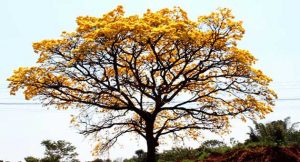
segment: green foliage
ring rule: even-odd
[[[261,141],[263,142],[257,141],[259,142],[251,142],[245,143],[245,144],[238,147],[233,148],[235,149],[242,148],[248,148],[263,147],[268,146],[272,147],[276,147],[277,145],[276,143],[268,141]]]
[[[297,132],[290,133],[288,137],[287,135],[287,140],[289,144],[298,146],[299,148],[300,146],[300,131],[295,131]]]
[[[214,154],[222,154],[230,150],[230,147],[226,146],[226,144],[221,141],[215,140],[204,141],[203,143],[198,149],[186,148],[174,148],[171,150],[164,151],[164,152],[159,155],[159,162],[173,162],[175,161],[186,162],[198,160],[202,160],[206,159],[209,155]]]
[[[225,146],[227,145],[223,142],[218,140],[207,140],[203,142],[201,146],[201,147],[206,148],[216,148],[224,146]]]
[[[203,160],[210,156],[210,153],[203,151],[202,153],[201,151],[200,157],[199,155],[198,160]]]
[[[146,152],[145,152],[141,149],[137,150],[135,153],[137,156],[135,159],[136,162],[144,162],[146,160],[147,154]]]
[[[208,141],[204,141],[198,149],[199,153],[198,160],[202,160],[208,157],[209,155],[214,154],[221,154],[225,153],[231,149],[231,148],[227,146],[224,142],[217,140],[206,140]]]
[[[100,159],[98,158],[92,161],[93,162],[113,162],[109,159]]]
[[[147,153],[145,152],[141,149],[135,151],[136,156],[134,156],[130,159],[126,159],[122,161],[124,162],[142,162],[146,161]]]
[[[77,162],[78,160],[74,158],[78,155],[75,151],[76,147],[71,145],[71,143],[63,140],[54,141],[46,140],[45,140],[40,143],[44,146],[45,146],[45,158],[42,159],[41,162],[55,162],[66,161]]]
[[[172,161],[167,161],[160,159],[159,158],[158,162],[174,162]]]
[[[104,162],[104,160],[98,158],[92,161],[93,162]]]
[[[194,162],[194,160],[189,160],[185,159],[180,162]]]
[[[26,162],[69,162],[81,162],[75,157],[78,155],[75,151],[76,147],[72,146],[70,142],[67,142],[62,140],[54,141],[49,140],[45,140],[40,143],[45,147],[45,157],[41,159],[36,158],[31,156],[24,158]]]
[[[172,148],[172,150],[169,150],[165,151],[159,155],[159,159],[165,161],[172,161],[188,159],[196,159],[198,157],[199,153],[196,149],[188,148]]]
[[[142,149],[138,149],[140,150],[136,150],[135,154],[139,157],[137,158],[142,158],[145,153]]]
[[[221,154],[225,153],[231,149],[231,148],[227,146],[224,142],[217,140],[206,140],[208,141],[204,141],[200,147],[198,149],[199,153],[198,160],[203,160],[210,156],[212,154]]]
[[[40,162],[40,159],[36,158],[32,156],[29,156],[24,158],[25,162]]]
[[[135,160],[131,159],[124,159],[123,162],[137,162]]]
[[[270,122],[265,124],[261,123],[254,122],[255,126],[254,128],[250,127],[249,139],[246,140],[245,144],[248,145],[251,143],[258,143],[266,145],[274,145],[281,146],[292,145],[296,145],[300,146],[300,131],[295,129],[296,127],[299,123],[294,123],[290,125],[290,117],[288,117],[283,120],[279,120]]]

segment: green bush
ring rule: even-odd
[[[199,153],[196,149],[188,148],[173,148],[170,150],[164,151],[163,153],[159,154],[159,159],[162,161],[172,161],[172,162],[180,160],[189,159],[197,159],[198,155],[199,157]]]
[[[180,162],[194,162],[194,160],[189,160],[185,159]]]
[[[200,157],[199,155],[198,160],[203,160],[210,156],[210,153],[203,151],[202,153],[201,151]]]
[[[32,156],[27,156],[29,157],[26,157],[23,159],[27,162],[40,162],[40,160],[39,159]]]

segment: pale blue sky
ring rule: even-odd
[[[0,103],[15,102],[25,102],[22,95],[9,96],[7,86],[6,78],[12,74],[13,69],[22,66],[34,65],[37,58],[31,47],[32,42],[52,38],[58,38],[62,30],[71,31],[75,29],[75,20],[77,16],[84,15],[99,16],[121,4],[124,6],[127,15],[136,14],[142,14],[148,8],[155,10],[166,7],[180,6],[188,12],[190,18],[194,19],[198,16],[214,11],[219,7],[229,7],[238,20],[243,20],[246,31],[245,38],[241,41],[240,46],[251,51],[258,60],[257,67],[261,68],[265,73],[274,79],[273,86],[281,99],[300,99],[300,40],[300,22],[299,18],[300,12],[300,1],[296,0],[114,0],[38,0],[0,0],[0,7],[0,45],[1,49],[0,72]],[[24,157],[29,155],[41,157],[43,152],[40,142],[45,139],[57,140],[62,139],[70,141],[76,146],[81,160],[91,160],[91,142],[75,132],[77,131],[69,127],[69,115],[76,112],[48,110],[38,105],[0,105],[0,159],[14,161],[23,160]],[[276,120],[291,116],[293,121],[300,121],[300,100],[280,100],[273,111],[264,121]],[[130,142],[129,137],[124,137],[121,143],[109,152],[111,158],[131,156],[137,148],[145,147],[144,143]],[[233,121],[232,134],[223,139],[228,142],[229,137],[234,137],[240,140],[245,140],[249,123],[244,123]],[[198,146],[195,143],[191,145]]]

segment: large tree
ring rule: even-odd
[[[159,139],[164,136],[169,135],[173,137],[191,137],[196,139],[204,129],[219,133],[229,128],[230,118],[239,118],[243,120],[247,117],[254,118],[263,118],[267,113],[271,112],[276,94],[267,87],[272,80],[253,66],[256,60],[249,51],[238,48],[237,43],[242,37],[244,33],[241,21],[235,21],[229,9],[221,9],[206,16],[201,16],[195,21],[190,20],[187,16],[186,12],[179,8],[165,9],[155,12],[149,10],[142,16],[125,16],[121,5],[114,10],[100,17],[85,16],[76,18],[78,26],[75,32],[63,32],[61,39],[45,40],[33,44],[34,51],[40,56],[35,67],[22,67],[14,71],[13,75],[8,80],[10,81],[11,95],[23,87],[26,100],[37,96],[46,105],[54,105],[59,109],[77,108],[81,113],[72,120],[79,126],[82,134],[87,135],[92,135],[101,141],[94,149],[104,151],[112,146],[119,137],[127,133],[133,133],[144,137],[147,143],[147,162],[155,162],[155,149],[159,144]]]

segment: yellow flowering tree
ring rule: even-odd
[[[237,43],[243,36],[244,32],[241,21],[235,21],[230,9],[221,9],[206,16],[201,16],[195,21],[188,19],[186,12],[179,8],[165,9],[155,12],[149,10],[142,16],[125,16],[121,5],[112,11],[100,17],[77,17],[78,28],[73,32],[63,32],[61,39],[45,40],[33,44],[34,51],[40,56],[35,67],[22,67],[14,71],[13,75],[7,80],[11,82],[9,86],[13,95],[20,89],[24,89],[26,100],[37,96],[44,105],[54,105],[59,109],[77,108],[81,113],[73,117],[72,122],[78,126],[82,134],[95,137],[98,142],[94,151],[104,151],[112,146],[119,137],[127,133],[132,133],[144,137],[147,143],[147,162],[155,161],[155,149],[159,144],[161,138],[165,136],[174,138],[183,137],[197,139],[203,129],[218,133],[226,131],[230,125],[229,121],[231,118],[252,119],[262,118],[268,113],[272,111],[276,94],[268,88],[271,79],[253,66],[256,60],[249,51],[238,48]]]

